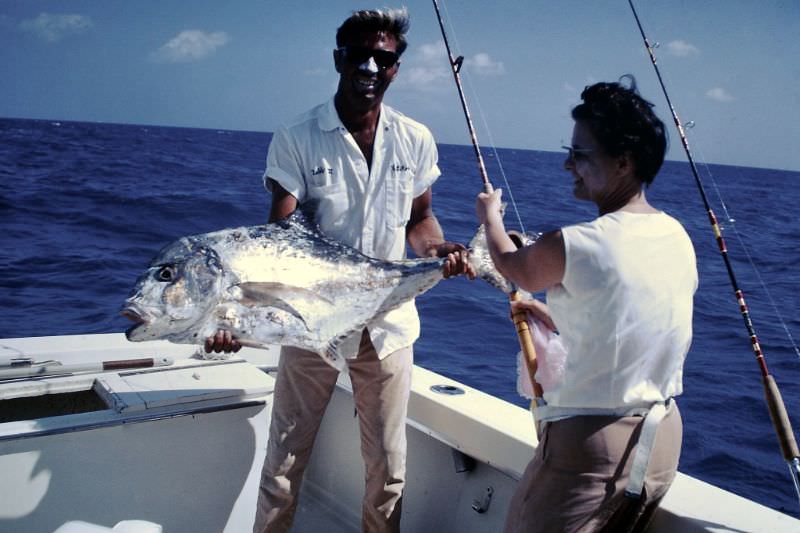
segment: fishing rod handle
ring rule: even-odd
[[[102,361],[102,370],[106,371],[142,368],[146,368],[172,365],[173,361],[170,357],[161,357],[157,358],[147,358],[123,360],[118,360]]]
[[[763,380],[766,398],[773,425],[776,431],[784,459],[788,462],[800,457],[800,452],[794,434],[789,417],[777,385],[772,375],[766,375]]]
[[[512,316],[516,329],[520,345],[525,359],[526,367],[533,389],[535,398],[542,398],[543,392],[540,384],[536,382],[535,376],[538,366],[536,352],[532,339],[530,327],[527,318],[527,311],[524,309],[518,309],[512,312]],[[521,297],[518,291],[514,290],[509,295],[510,303],[521,301]]]

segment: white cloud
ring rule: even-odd
[[[474,55],[472,58],[465,59],[465,63],[471,71],[478,75],[489,76],[497,76],[506,74],[503,62],[493,60],[488,53],[483,52]]]
[[[415,52],[424,62],[434,62],[438,63],[444,61],[446,64],[446,49],[443,39],[435,42],[424,44],[418,47]]]
[[[441,86],[440,82],[446,79],[450,76],[446,68],[430,67],[411,67],[406,71],[401,79],[415,86],[416,88],[429,89]]]
[[[20,29],[24,31],[32,33],[47,42],[54,43],[69,35],[79,34],[91,27],[94,24],[90,18],[82,15],[72,14],[62,14],[40,13],[36,18],[25,20],[20,23]]]
[[[444,44],[441,40],[437,42],[420,45],[404,55],[402,60],[401,75],[397,80],[397,84],[403,86],[411,86],[415,89],[430,91],[444,87],[449,88],[446,82],[453,75],[447,66],[447,59]]]
[[[669,52],[674,55],[680,57],[684,57],[693,55],[697,55],[700,53],[699,49],[695,46],[685,41],[681,40],[676,40],[670,42],[666,45]]]
[[[403,57],[402,75],[397,79],[397,85],[411,86],[415,89],[427,91],[442,89],[450,90],[451,86],[452,72],[448,65],[448,60],[444,41],[440,40],[435,42],[424,44],[410,50]],[[465,58],[463,68],[475,75],[489,76],[505,75],[505,68],[502,62],[493,60],[488,53],[479,53],[469,58]]]
[[[736,98],[724,89],[719,87],[718,87],[707,90],[705,96],[711,99],[720,102],[731,102],[736,100]]]
[[[156,60],[167,62],[185,62],[196,61],[204,58],[211,54],[218,48],[225,45],[230,40],[228,36],[225,32],[215,32],[211,33],[200,30],[185,30],[180,33],[158,49],[154,55]]]

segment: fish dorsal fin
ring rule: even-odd
[[[328,299],[310,290],[277,282],[244,282],[237,285],[242,291],[241,303],[249,307],[274,307],[284,310],[299,319],[310,329],[309,321],[313,320],[314,316],[321,316],[320,307],[324,308],[324,311],[329,311],[334,307],[334,303]]]
[[[297,208],[287,217],[286,222],[314,232],[320,232],[319,227],[316,221],[316,214],[319,204],[319,200],[309,200],[297,206]]]

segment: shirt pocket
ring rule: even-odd
[[[318,160],[316,165],[312,166],[306,170],[306,182],[309,189],[313,187],[325,187],[334,186],[340,183],[335,175],[339,173],[333,163],[324,157]]]
[[[391,175],[386,184],[386,224],[388,228],[392,230],[405,227],[410,218],[413,199],[413,179],[411,175],[406,172],[396,172]]]
[[[346,225],[346,216],[350,208],[347,192],[345,184],[340,182],[324,185],[308,184],[308,193],[309,201],[316,205],[316,221],[323,233],[333,236],[337,236],[342,233]]]

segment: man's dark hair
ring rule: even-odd
[[[644,99],[637,91],[635,78],[631,75],[626,75],[620,78],[620,82],[602,82],[586,87],[581,94],[582,103],[572,109],[572,119],[579,120],[587,124],[592,134],[605,152],[614,158],[629,151],[634,162],[636,175],[642,182],[649,185],[653,181],[663,162],[667,145],[665,126],[652,110],[653,104]],[[629,79],[630,86],[626,87],[621,82]]]
[[[397,50],[398,55],[402,54],[408,45],[405,37],[410,25],[408,13],[406,8],[398,9],[370,10],[357,10],[337,29],[336,40],[337,47],[341,47],[352,43],[365,34],[370,33],[386,32],[394,36],[397,43]]]

